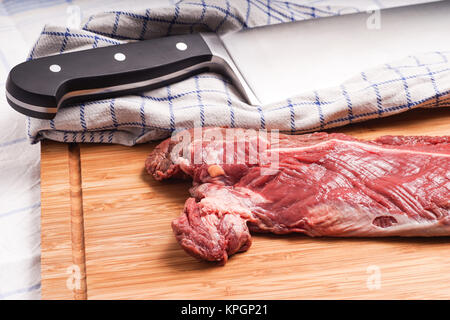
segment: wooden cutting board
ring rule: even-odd
[[[45,141],[42,145],[41,176],[42,202],[42,261],[42,298],[47,299],[323,299],[450,299],[450,238],[421,239],[417,238],[355,239],[313,239],[300,235],[279,236],[271,235],[253,235],[253,244],[249,251],[233,256],[225,266],[195,260],[184,252],[175,240],[169,223],[181,213],[191,183],[178,181],[156,182],[144,172],[144,160],[156,144],[150,144],[127,147],[117,145],[67,144]],[[416,110],[389,118],[375,120],[334,130],[354,135],[361,138],[372,138],[387,134],[416,135],[450,135],[450,108],[429,110]]]

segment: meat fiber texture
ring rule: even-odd
[[[172,178],[192,179],[191,198],[187,199],[182,215],[172,222],[172,228],[179,243],[186,252],[201,259],[225,263],[230,255],[248,250],[251,245],[251,232],[268,232],[276,234],[301,233],[314,237],[323,236],[337,237],[450,236],[450,136],[440,137],[418,136],[385,136],[367,142],[339,133],[316,133],[300,135],[289,135],[259,132],[253,130],[214,128],[183,130],[158,145],[146,160],[146,169],[157,181]]]

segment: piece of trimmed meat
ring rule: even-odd
[[[173,221],[172,227],[178,241],[185,251],[196,257],[207,260],[225,263],[231,254],[248,250],[251,244],[250,232],[267,232],[282,234],[296,232],[314,236],[354,237],[415,236],[450,236],[450,136],[442,137],[386,136],[370,141],[364,141],[342,134],[317,133],[300,135],[266,134],[251,130],[215,128],[185,130],[158,145],[146,160],[146,169],[157,180],[172,178],[193,178],[192,197],[188,199],[181,217]]]

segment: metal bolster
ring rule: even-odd
[[[213,56],[210,67],[213,72],[221,73],[229,78],[247,102],[252,105],[260,105],[260,103],[256,96],[242,75],[220,39],[215,33],[199,33],[208,46],[211,51]]]

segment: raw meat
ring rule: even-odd
[[[178,241],[185,251],[196,257],[207,260],[225,263],[232,254],[248,250],[251,244],[251,232],[268,232],[282,234],[297,232],[313,236],[360,237],[403,236],[450,236],[450,136],[442,137],[386,136],[370,141],[364,141],[342,134],[317,133],[301,135],[266,134],[260,135],[254,130],[214,128],[205,128],[181,132],[157,146],[146,161],[146,169],[157,180],[172,178],[193,178],[192,197],[187,200],[182,215],[171,224]]]

